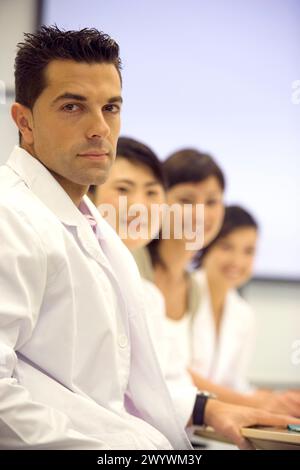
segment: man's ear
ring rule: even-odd
[[[32,145],[34,140],[33,137],[32,126],[33,128],[33,119],[31,110],[27,107],[19,103],[15,102],[11,108],[11,115],[17,126],[22,136],[22,141],[28,145]]]

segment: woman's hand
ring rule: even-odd
[[[289,424],[300,424],[300,420],[286,415],[275,414],[261,409],[240,406],[224,403],[214,399],[208,399],[205,409],[204,420],[205,424],[213,427],[215,431],[227,438],[241,449],[244,450],[253,450],[254,448],[249,441],[242,436],[240,428],[258,425],[264,426],[281,427],[285,428]]]
[[[278,391],[259,390],[253,394],[253,406],[269,411],[276,413],[284,414],[288,414],[295,417],[300,417],[300,390]]]

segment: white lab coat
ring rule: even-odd
[[[197,312],[192,320],[191,357],[191,366],[194,371],[198,372],[206,378],[218,384],[230,387],[242,392],[252,391],[247,381],[247,373],[252,353],[255,346],[255,318],[253,310],[245,300],[234,290],[229,291],[226,301],[218,338],[216,336],[209,291],[206,276],[203,269],[193,275],[199,283],[201,291],[201,301]]]
[[[88,198],[83,199],[96,220],[102,237],[100,246],[87,220],[44,166],[22,149],[16,146],[5,166],[0,168],[0,244],[1,248],[0,269],[1,306],[0,311],[0,447],[19,449],[139,449],[168,448],[187,449],[190,445],[174,409],[154,353],[144,316],[143,290],[137,269],[128,251],[115,233],[102,218]]]
[[[186,368],[186,364],[182,360],[176,340],[166,327],[166,314],[164,297],[159,289],[150,281],[143,279],[147,309],[147,320],[149,329],[157,356],[159,362],[174,404],[181,421],[183,427],[186,427],[192,415],[198,390],[194,385],[191,377]]]

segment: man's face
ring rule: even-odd
[[[36,101],[33,107],[31,124],[32,134],[23,139],[24,147],[43,163],[60,182],[64,187],[63,180],[67,184],[85,186],[92,184],[100,184],[106,180],[110,168],[115,158],[116,146],[120,130],[121,86],[119,74],[113,64],[103,63],[79,63],[69,60],[55,60],[50,62],[45,71],[46,87]]]

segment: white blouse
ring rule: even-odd
[[[192,369],[211,381],[221,385],[230,387],[240,391],[251,391],[247,381],[247,373],[252,353],[255,346],[255,316],[253,310],[245,300],[234,290],[230,290],[227,295],[224,310],[218,335],[217,335],[214,321],[209,290],[205,273],[202,269],[194,275],[199,284],[201,291],[201,300],[198,311],[193,319],[192,333],[190,339],[192,350],[191,365]],[[183,342],[187,341],[183,335]]]
[[[191,326],[192,328],[191,315],[187,313],[179,320],[174,320],[168,317],[165,317],[166,336],[170,342],[172,337],[172,343],[176,348],[177,352],[177,356],[181,356],[181,367],[185,370],[187,370],[190,364],[192,359],[191,342]],[[175,367],[174,361],[170,360],[168,366],[170,373],[172,370],[172,363]]]

